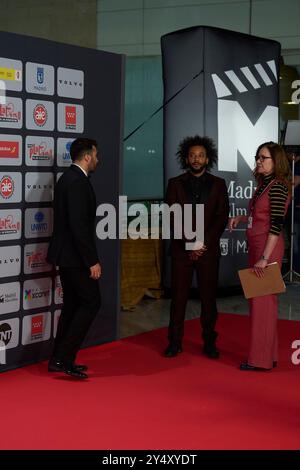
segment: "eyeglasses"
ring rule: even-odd
[[[262,156],[255,156],[255,161],[256,161],[260,160],[258,161],[263,162],[268,159],[272,159],[272,157]]]

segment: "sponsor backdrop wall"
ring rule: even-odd
[[[164,152],[165,186],[168,179],[181,173],[175,157],[179,141],[187,136],[198,134],[212,137],[217,145],[219,158],[218,167],[211,172],[225,179],[228,187],[230,206],[230,216],[245,214],[255,186],[252,174],[256,149],[262,142],[272,140],[278,142],[278,91],[280,44],[277,42],[217,28],[199,26],[164,35],[161,40],[163,59],[164,101],[168,99],[190,81],[199,74],[179,95],[164,108]],[[247,266],[247,247],[245,239],[245,227],[241,226],[231,234],[226,229],[220,243],[222,257],[220,271],[220,286],[225,287],[238,285],[237,269]],[[165,283],[169,284],[168,268]]]
[[[91,180],[95,190],[98,205],[103,202],[117,205],[118,201],[120,178],[120,153],[122,137],[123,93],[123,56],[115,54],[61,44],[39,39],[0,32],[0,364],[1,371],[46,358],[50,353],[55,335],[62,302],[62,291],[58,274],[45,260],[53,221],[52,202],[55,182],[70,163],[69,145],[76,137],[83,136],[97,139],[99,143],[100,165]],[[119,307],[119,242],[114,240],[97,241],[103,273],[101,283],[102,307],[89,333],[86,345],[102,343],[116,338]]]

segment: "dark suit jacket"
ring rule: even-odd
[[[55,186],[54,199],[54,223],[52,239],[49,246],[47,260],[51,263],[63,267],[90,267],[94,265],[98,262],[97,252],[95,242],[95,226],[96,204],[95,195],[88,178],[77,166],[71,165],[60,178]]]
[[[207,248],[207,252],[202,256],[206,257],[212,255],[220,254],[219,240],[227,224],[229,212],[229,202],[227,189],[225,180],[206,172],[203,177],[203,184],[199,203],[204,204],[204,242]],[[190,177],[188,172],[183,174],[169,180],[166,195],[166,201],[169,206],[177,202],[182,206],[185,204],[193,204],[193,196],[191,192]],[[185,244],[186,240],[177,240],[173,239],[171,246],[171,252],[172,256],[177,257],[188,256],[188,251],[185,250]]]

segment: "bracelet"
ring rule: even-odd
[[[263,260],[268,261],[268,257],[267,259],[263,254],[260,259]]]

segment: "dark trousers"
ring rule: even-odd
[[[53,357],[67,363],[74,362],[77,353],[101,305],[101,299],[99,286],[98,282],[90,278],[90,270],[87,268],[76,268],[60,267],[59,271],[63,292],[63,305],[58,325],[53,353]]]
[[[196,270],[197,280],[197,288],[201,303],[201,315],[200,320],[202,328],[202,335],[205,343],[212,343],[215,341],[217,334],[214,330],[217,318],[217,314],[216,297],[218,281],[219,261],[219,255],[211,256],[206,255],[193,262],[188,257],[180,258],[172,257],[172,296],[170,312],[170,318],[168,334],[169,341],[175,344],[181,343],[184,332],[184,323],[186,307],[193,276],[194,269]]]

